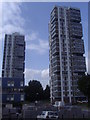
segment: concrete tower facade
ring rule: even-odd
[[[25,45],[24,36],[19,34],[20,33],[14,33],[11,35],[7,35],[6,33],[5,38],[4,47],[3,62],[2,73],[2,77],[9,77],[16,78],[20,78],[24,79],[24,68],[25,52]]]
[[[49,52],[49,58],[50,62],[49,67],[50,85],[50,90],[51,102],[56,101],[60,101],[68,103],[68,102],[71,103],[81,97],[84,97],[80,92],[77,87],[78,86],[77,84],[78,78],[85,74],[86,70],[86,67],[84,53],[85,53],[84,46],[84,42],[82,38],[83,36],[82,29],[81,18],[80,9],[74,8],[55,6],[50,15],[49,30]]]

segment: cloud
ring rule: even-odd
[[[40,54],[45,54],[49,49],[48,41],[44,40],[42,40],[38,38],[38,40],[37,38],[38,44],[33,43],[29,44],[26,45],[26,49],[33,50]]]
[[[41,70],[29,69],[25,69],[25,73],[26,83],[27,85],[29,81],[32,80],[36,80],[40,81],[43,87],[45,88],[46,85],[49,84],[49,69],[48,68],[46,69]]]
[[[38,32],[34,32],[34,30],[31,34],[27,34],[26,37],[27,42],[28,41],[32,41],[37,39],[39,34]]]
[[[47,79],[45,78],[49,77],[49,69],[44,69],[43,71],[42,69],[41,76],[42,78]]]
[[[24,33],[24,30],[25,20],[21,15],[21,3],[15,3],[11,2],[13,3],[2,3],[2,26],[3,30],[2,28],[2,33],[5,33],[3,34],[8,33],[12,33],[18,31],[16,32]],[[8,11],[7,9],[8,7]]]

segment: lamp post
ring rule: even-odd
[[[38,102],[38,97],[39,93],[36,93],[37,100]]]
[[[38,94],[40,93],[36,93],[36,97],[35,106],[37,105],[38,99]]]

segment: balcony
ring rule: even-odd
[[[76,63],[80,62],[81,64],[85,63],[85,57],[83,56],[73,56],[72,59],[73,62]]]
[[[59,72],[60,72],[60,65],[59,67],[58,65],[53,68],[54,73]]]
[[[82,57],[80,60],[79,57],[78,57],[74,59],[73,58],[72,65],[73,65],[72,68],[74,72],[86,72],[86,66],[85,61],[85,57]]]
[[[56,87],[58,85],[60,88],[61,84],[60,79],[55,79],[54,84]]]
[[[81,22],[81,18],[80,11],[77,11],[73,10],[75,11],[70,11],[70,21]]]
[[[57,66],[61,67],[60,66],[60,61],[57,62],[57,61],[53,63],[52,66],[54,68]]]
[[[77,16],[73,16],[75,15],[71,16],[70,17],[70,21],[73,22],[71,21],[76,22],[81,22],[81,18]]]
[[[52,60],[52,64],[55,65],[53,64],[57,65],[56,64],[60,65],[60,60],[59,60],[55,59],[57,60]]]
[[[58,37],[58,33],[56,32],[54,32],[51,36],[52,40],[53,39]]]
[[[53,89],[54,91],[58,91],[59,92],[61,90],[61,86],[55,86],[54,84]]]
[[[24,68],[24,64],[22,63],[17,63],[17,61],[14,67],[14,68],[19,69],[23,69]]]
[[[58,29],[54,29],[51,33],[51,35],[52,37],[55,33],[58,34]]]
[[[58,15],[56,13],[55,15],[51,17],[51,22],[50,20],[51,24],[56,21],[58,21]]]
[[[59,20],[55,21],[54,22],[50,24],[51,26],[51,28],[52,30],[55,24],[58,29],[58,21]]]
[[[24,40],[20,39],[22,40],[16,41],[16,45],[24,46],[25,44]]]
[[[72,53],[79,53],[77,54],[81,53],[79,54],[84,54],[84,47],[83,46],[81,47],[72,47],[71,50]]]
[[[59,55],[52,57],[52,61],[59,60],[60,60]]]
[[[71,14],[80,15],[80,9],[70,8],[69,11]]]
[[[24,57],[24,55],[23,51],[20,51],[16,53],[16,56],[20,57]]]
[[[55,98],[60,98],[61,96],[61,91],[59,89],[58,91],[54,91],[54,94]]]
[[[86,72],[86,66],[82,67],[73,67],[73,71],[76,72]]]
[[[85,50],[84,52],[84,43],[82,39],[74,39],[76,40],[72,40],[71,47],[72,54],[73,53],[80,53],[84,54]]]
[[[57,47],[59,47],[59,43],[58,40],[53,42],[52,43],[52,48]]]
[[[52,55],[59,55],[59,48],[52,50]]]
[[[57,7],[53,7],[55,8],[51,11],[51,15],[55,13],[57,13]]]
[[[82,24],[81,23],[71,22],[70,24],[70,28],[72,29],[76,29],[74,28],[78,29],[76,30],[81,29],[82,31]]]
[[[71,32],[70,33],[71,38],[72,37],[76,37],[81,38],[83,36],[82,31],[71,30],[73,31]]]
[[[53,45],[55,46],[52,46],[52,51],[51,49],[52,52],[56,50],[59,51],[59,45],[56,45],[59,43]]]

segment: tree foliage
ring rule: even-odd
[[[26,85],[25,88],[25,100],[28,101],[33,101],[44,100],[45,98],[45,100],[50,98],[50,89],[48,85],[46,87],[44,91],[43,88],[40,82],[36,80],[31,80],[33,81],[30,80],[27,87]]]
[[[46,87],[44,91],[44,98],[45,100],[49,100],[50,98],[50,88],[47,84]]]
[[[40,82],[35,80],[29,82],[27,87],[25,88],[26,100],[31,101],[41,100],[43,96],[42,97],[43,93],[43,88]]]
[[[82,76],[78,81],[78,86],[80,90],[84,95],[88,97],[88,101],[90,102],[90,75],[84,75],[86,76]]]

